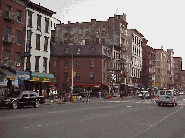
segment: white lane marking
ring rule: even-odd
[[[43,126],[41,125],[36,125],[39,126]]]
[[[126,107],[130,107],[132,106],[128,106]]]
[[[157,122],[155,124],[151,125],[150,126],[150,127],[143,131],[138,133],[131,137],[133,138],[138,135],[145,132],[154,127],[160,123],[164,120],[169,117],[173,114],[177,113],[179,110],[183,109],[183,107],[180,108],[174,112],[172,113],[171,113]]]

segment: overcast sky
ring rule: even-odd
[[[184,64],[185,58],[185,43],[183,43],[185,40],[185,7],[184,9],[185,4],[185,0],[31,0],[31,1],[47,8],[58,13],[54,17],[58,18],[62,23],[66,23],[70,20],[72,23],[81,22],[90,22],[92,18],[97,20],[95,21],[107,21],[108,18],[114,16],[114,14],[122,15],[124,12],[127,16],[126,20],[128,24],[128,29],[137,29],[148,41],[148,45],[156,49],[160,49],[163,45],[163,49],[167,51],[167,49],[174,49],[174,57],[182,57],[183,62]],[[182,69],[185,70],[185,64],[182,65]]]

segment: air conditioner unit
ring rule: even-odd
[[[16,62],[15,61],[15,66],[18,67],[20,66],[20,63]]]

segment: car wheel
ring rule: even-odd
[[[17,109],[18,108],[18,104],[17,101],[14,101],[12,104],[12,109]]]
[[[161,106],[161,103],[158,102],[158,106]]]
[[[177,103],[175,103],[175,106],[177,106]]]
[[[34,106],[34,108],[38,108],[40,105],[39,101],[37,100],[36,99]]]
[[[174,103],[172,103],[172,107],[174,107]]]

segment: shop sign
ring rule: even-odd
[[[10,78],[10,80],[14,80],[14,78]]]
[[[50,81],[50,78],[44,78],[44,81]]]
[[[41,79],[38,77],[33,77],[34,82],[35,81],[39,81]]]

